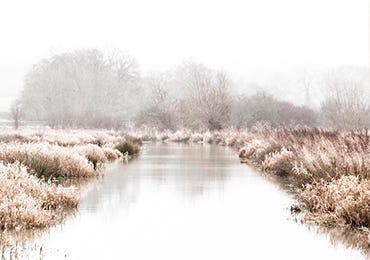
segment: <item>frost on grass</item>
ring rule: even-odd
[[[114,148],[115,144],[127,139],[122,133],[110,131],[78,130],[50,130],[39,132],[26,129],[21,132],[14,132],[7,130],[0,130],[0,195],[2,199],[0,203],[0,230],[15,230],[46,227],[61,222],[67,214],[76,209],[82,190],[71,185],[63,187],[56,184],[62,180],[66,184],[70,178],[85,178],[100,175],[103,164],[122,157],[122,153]],[[141,145],[137,139],[137,153]]]
[[[364,179],[360,179],[355,176],[343,176],[331,182],[322,181],[318,183],[307,185],[303,191],[298,197],[299,201],[308,211],[308,218],[318,222],[324,223],[328,225],[334,225],[338,224],[343,225],[349,225],[355,227],[370,227],[370,180]]]
[[[73,151],[69,148],[61,147],[57,145],[53,145],[46,143],[27,143],[25,144],[14,143],[10,144],[6,144],[0,145],[1,148],[0,153],[0,160],[7,163],[13,163],[18,161],[27,166],[37,177],[48,179],[62,177],[86,177],[94,175],[94,171],[93,164],[89,162],[88,158],[82,155],[82,151],[78,152]]]
[[[230,146],[239,149],[239,156],[241,160],[258,168],[269,175],[281,177],[284,184],[288,184],[295,191],[299,204],[292,207],[293,211],[305,212],[306,219],[330,226],[342,226],[359,231],[363,236],[370,229],[370,194],[370,134],[367,130],[349,131],[334,131],[315,128],[276,128],[259,127],[247,130],[226,130],[211,132],[196,133],[185,130],[174,132],[159,132],[152,130],[140,134],[151,140],[192,142],[192,135],[197,142],[201,140],[214,144]]]
[[[28,173],[26,167],[17,162],[13,164],[8,164],[0,163],[0,194],[1,198],[0,205],[0,229],[19,229],[40,228],[47,227],[61,221],[64,215],[69,211],[77,207],[79,197],[78,193],[73,187],[65,188],[52,183],[47,183]]]

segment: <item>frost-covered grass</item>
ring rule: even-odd
[[[309,217],[329,225],[334,225],[338,224],[343,225],[348,225],[361,228],[365,227],[370,228],[370,180],[366,179],[362,179],[356,176],[349,176],[343,175],[338,179],[328,182],[323,181],[318,183],[307,185],[301,194],[299,194],[299,200],[310,213]]]
[[[264,127],[247,130],[227,130],[216,132],[207,132],[197,133],[187,130],[172,132],[159,132],[152,130],[141,133],[143,137],[149,140],[180,142],[191,142],[210,143],[234,147],[239,150],[239,156],[242,161],[256,167],[265,173],[282,180],[284,184],[288,184],[297,196],[297,204],[292,206],[292,212],[301,212],[305,219],[311,221],[328,226],[334,226],[352,229],[362,234],[368,241],[360,244],[370,247],[370,230],[370,134],[368,130],[348,131],[336,131],[313,128],[283,128],[273,129]]]
[[[27,129],[16,132],[2,129],[0,132],[0,161],[11,163],[18,161],[27,166],[35,175],[46,179],[64,177],[86,177],[93,176],[99,173],[98,171],[105,162],[122,157],[125,151],[121,152],[114,147],[124,143],[134,144],[129,151],[130,155],[140,153],[141,142],[134,142],[135,138],[126,135],[120,132],[92,130],[32,130]]]
[[[27,167],[30,173],[32,173],[38,177],[43,178],[47,180],[52,178],[67,177],[86,177],[93,176],[97,173],[94,169],[93,164],[89,160],[87,152],[87,149],[91,149],[93,154],[94,149],[90,147],[83,149],[79,147],[75,147],[67,148],[56,145],[52,145],[48,143],[8,143],[6,144],[0,144],[0,161],[7,163],[12,163],[19,162]]]
[[[362,234],[369,234],[370,224],[370,134],[367,130],[359,131],[335,131],[307,128],[281,128],[277,129],[263,128],[257,128],[249,130],[237,130],[233,129],[214,132],[194,132],[186,129],[174,132],[170,131],[158,131],[154,129],[141,129],[130,133],[130,138],[119,132],[110,131],[82,130],[71,130],[27,131],[14,133],[0,132],[0,160],[8,167],[22,167],[28,172],[47,180],[51,177],[87,177],[99,174],[99,170],[105,162],[122,157],[122,153],[133,154],[139,152],[142,140],[147,141],[201,143],[209,143],[233,147],[239,151],[239,156],[242,161],[256,167],[267,174],[284,180],[284,184],[288,183],[297,196],[297,203],[291,207],[293,212],[301,212],[305,219],[328,226],[339,226],[346,228],[353,229]],[[370,245],[370,236],[366,244]],[[52,184],[40,181],[46,185]]]
[[[119,132],[91,130],[49,130],[38,131],[27,129],[17,132],[0,128],[0,195],[2,199],[0,203],[0,229],[23,229],[47,227],[61,221],[67,213],[76,209],[81,192],[79,188],[64,185],[69,178],[86,178],[103,174],[101,170],[104,163],[121,158],[123,154],[118,150],[114,148],[117,144],[131,140],[137,140]],[[134,153],[139,153],[141,143],[137,141]],[[64,183],[63,187],[58,184],[62,179]]]
[[[61,146],[72,146],[84,144],[95,144],[99,146],[103,146],[108,145],[114,143],[119,139],[124,138],[125,134],[117,131],[96,130],[76,129],[52,129],[45,127],[36,129],[32,128],[24,128],[20,130],[16,131],[6,128],[0,128],[0,142],[6,143],[13,142],[25,143],[44,142]]]
[[[141,144],[134,140],[124,140],[116,145],[114,148],[119,151],[123,154],[128,154],[126,155],[132,156],[139,153]]]
[[[77,207],[79,196],[78,191],[73,188],[64,188],[53,183],[47,183],[28,173],[27,168],[16,162],[12,164],[0,163],[0,194],[1,198],[0,205],[0,229],[22,229],[47,227],[62,220],[66,213],[70,210]]]

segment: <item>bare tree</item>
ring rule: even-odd
[[[305,106],[307,106],[308,107],[312,105],[311,102],[313,100],[311,100],[312,76],[305,70],[303,74],[302,80],[302,84],[304,92],[305,97],[304,102]]]
[[[332,72],[328,75],[326,83],[328,94],[326,99],[322,104],[322,113],[332,126],[339,128],[344,128],[348,129],[353,128],[361,128],[370,126],[370,104],[368,96],[370,92],[368,80],[360,74],[344,70],[346,71]]]
[[[145,101],[146,101],[137,117],[137,123],[141,125],[147,125],[159,128],[160,129],[174,129],[176,126],[176,118],[175,114],[176,106],[176,102],[175,98],[171,95],[170,91],[171,83],[171,75],[165,73],[156,73],[156,74],[146,78],[143,81],[147,93]]]
[[[180,68],[180,81],[186,90],[185,96],[181,103],[181,109],[184,114],[184,119],[187,126],[199,128],[198,127],[207,128],[211,130],[216,130],[227,126],[230,121],[231,105],[230,86],[230,82],[225,72],[215,71],[207,68],[203,65],[195,63],[189,63]]]
[[[297,125],[316,126],[316,113],[307,107],[301,107],[285,101],[281,101],[266,92],[259,92],[251,96],[240,96],[235,103],[233,114],[234,118],[234,123],[237,128],[252,127],[259,124],[266,124],[274,127],[281,126],[293,126]]]
[[[14,128],[17,130],[19,127],[20,120],[22,115],[22,111],[21,104],[20,100],[16,99],[11,105],[11,113],[14,123]]]
[[[135,61],[130,57],[116,54],[109,56],[96,49],[88,49],[64,53],[42,60],[32,68],[26,77],[22,100],[27,110],[29,119],[44,120],[50,124],[104,127],[112,127],[120,125],[125,120],[129,119],[137,107],[139,73]]]

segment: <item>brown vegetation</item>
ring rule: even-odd
[[[234,147],[239,150],[239,156],[241,160],[258,168],[267,174],[279,178],[289,185],[297,196],[297,203],[292,206],[292,212],[299,212],[307,220],[328,226],[339,226],[352,229],[361,234],[369,234],[370,224],[370,134],[367,130],[359,131],[336,131],[313,128],[274,128],[260,127],[245,131],[227,130],[212,132],[195,133],[189,130],[173,131],[157,131],[153,129],[145,129],[137,131],[128,137],[116,132],[97,132],[91,131],[63,133],[56,131],[39,134],[21,133],[10,135],[3,134],[0,153],[3,171],[20,168],[22,172],[35,173],[35,175],[47,179],[55,175],[64,177],[77,176],[92,176],[99,173],[98,169],[106,161],[120,158],[124,152],[130,155],[139,152],[142,140],[169,142],[210,143]],[[54,184],[36,179],[38,184],[45,187],[59,188]],[[54,203],[52,209],[57,208],[59,204]],[[370,240],[361,244],[370,245]],[[57,195],[63,197],[61,190]],[[43,224],[36,221],[35,226]]]
[[[331,182],[322,181],[313,185],[311,184],[306,186],[302,193],[299,194],[299,200],[310,213],[309,217],[329,225],[334,225],[338,224],[343,225],[348,225],[361,228],[365,227],[370,228],[370,180],[366,179],[361,179],[356,176],[344,176],[344,175],[338,179]]]
[[[46,183],[29,174],[26,168],[19,163],[7,164],[0,163],[0,180],[1,178],[0,193],[1,198],[0,207],[0,229],[24,229],[36,227],[47,227],[61,220],[66,213],[65,209],[74,209],[77,205],[79,196],[77,191],[72,188],[63,188],[52,183]]]
[[[81,192],[81,190],[72,185],[65,185],[67,178],[93,177],[101,174],[100,169],[105,162],[120,158],[124,155],[114,147],[117,142],[131,142],[135,144],[134,154],[140,151],[140,140],[128,137],[116,132],[90,131],[86,130],[76,131],[49,130],[45,133],[26,130],[22,132],[12,132],[7,130],[0,133],[0,195],[2,199],[0,203],[0,230],[9,229],[23,229],[47,227],[61,221],[70,212],[76,209]],[[63,180],[63,187],[59,184]]]
[[[313,128],[274,128],[260,127],[245,131],[239,131],[231,130],[227,131],[196,133],[184,130],[175,132],[160,132],[152,131],[143,133],[147,138],[164,141],[187,142],[205,142],[222,145],[231,146],[239,150],[239,156],[241,160],[258,168],[267,174],[280,179],[284,184],[288,184],[297,196],[297,204],[292,206],[292,212],[302,212],[305,219],[323,225],[341,227],[355,230],[355,232],[362,233],[361,237],[368,237],[368,242],[362,242],[361,246],[370,246],[370,239],[367,235],[370,228],[370,134],[367,130],[349,131],[336,131]]]

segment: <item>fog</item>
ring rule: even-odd
[[[288,101],[298,105],[304,104],[314,108],[319,108],[324,100],[329,75],[356,74],[368,81],[369,73],[369,2],[365,0],[358,1],[342,0],[307,0],[297,1],[289,0],[275,1],[271,0],[253,1],[144,1],[137,1],[66,1],[55,3],[48,1],[20,1],[4,2],[0,4],[0,25],[2,36],[0,47],[0,111],[9,111],[11,102],[20,96],[25,83],[25,78],[35,65],[46,59],[65,53],[72,53],[79,50],[97,49],[108,56],[117,53],[128,55],[134,59],[138,67],[142,78],[174,70],[186,62],[202,64],[211,70],[225,72],[230,80],[230,88],[233,93],[251,95],[264,90],[282,101]],[[310,87],[310,98],[303,92],[308,79]]]
[[[319,255],[331,251],[342,256],[346,245],[368,252],[370,243],[370,81],[369,0],[130,0],[64,0],[0,1],[0,198],[0,246],[3,258],[18,258],[18,249],[27,254],[33,250],[41,258],[59,255],[63,258],[92,255],[119,256],[127,253],[140,257],[137,249],[149,254],[174,256],[186,250],[196,257],[212,254],[222,258],[227,255],[261,254],[260,249],[294,258],[306,248]],[[289,191],[282,203],[276,203],[280,190],[262,184],[266,179],[278,183],[282,192]],[[306,221],[310,224],[308,230],[299,228],[302,240],[290,229]],[[331,231],[319,236],[308,231],[323,226]],[[191,200],[189,205],[177,197],[178,192]],[[329,247],[328,242],[337,243],[335,237],[340,237],[341,246]],[[95,195],[104,207],[94,207]],[[70,211],[76,212],[76,218],[66,218]],[[261,172],[264,177],[257,181],[255,172]],[[50,234],[37,235],[45,227]],[[239,150],[239,160],[231,158]],[[31,237],[31,244],[20,242]],[[89,242],[77,235],[89,236]],[[248,170],[238,162],[248,164]]]

